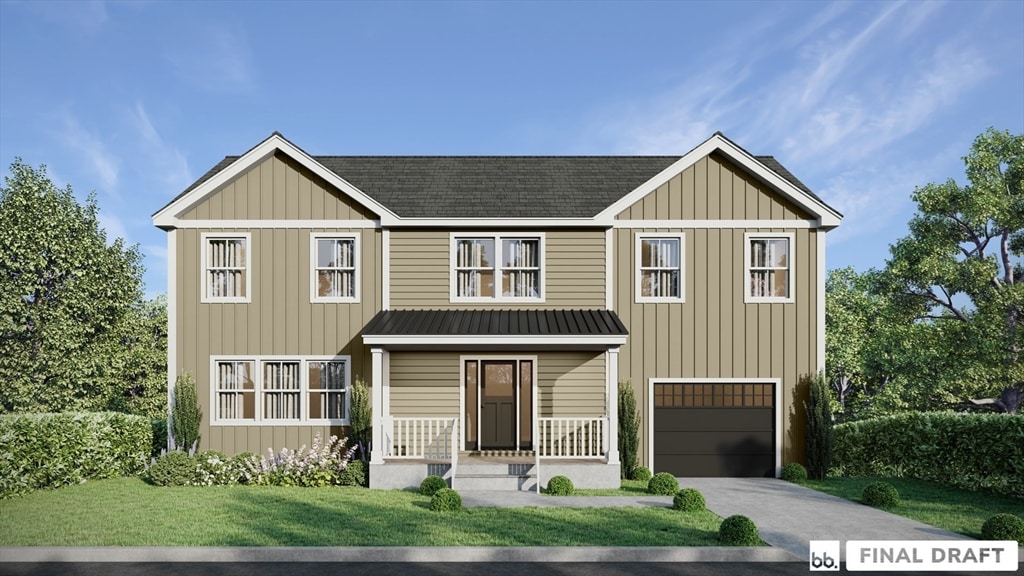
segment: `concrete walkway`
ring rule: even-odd
[[[708,508],[723,518],[739,513],[751,518],[758,527],[762,540],[803,560],[809,559],[809,541],[817,540],[971,540],[968,537],[929,526],[913,520],[777,479],[765,478],[679,478],[680,486],[696,488],[705,496]],[[539,506],[599,507],[612,506],[671,506],[673,497],[645,495],[616,497],[600,496],[577,496],[555,497],[523,492],[476,492],[466,491],[461,493],[464,506],[496,506],[500,507]],[[841,549],[845,560],[845,545]]]

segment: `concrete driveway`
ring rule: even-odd
[[[809,541],[814,540],[839,540],[844,543],[849,540],[972,540],[965,536],[940,529],[877,509],[777,479],[767,478],[679,478],[680,487],[696,488],[704,495],[709,509],[724,518],[736,514],[742,514],[752,519],[757,526],[763,540],[804,560],[809,559]],[[845,561],[845,544],[841,548]]]

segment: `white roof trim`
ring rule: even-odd
[[[370,346],[391,345],[486,345],[490,344],[505,345],[562,345],[566,344],[622,346],[626,343],[627,335],[545,335],[387,335],[363,335],[363,343]]]
[[[643,198],[684,170],[715,151],[720,152],[776,189],[796,204],[816,217],[818,226],[830,228],[840,225],[841,216],[826,205],[769,169],[755,158],[720,134],[716,133],[655,176],[599,213],[593,220],[604,225],[614,225],[616,215]]]
[[[217,189],[226,184],[253,166],[279,151],[290,157],[349,196],[369,210],[381,216],[382,225],[393,224],[398,220],[397,215],[324,166],[276,132],[212,177],[159,211],[153,217],[154,225],[160,227],[177,227],[179,215]]]

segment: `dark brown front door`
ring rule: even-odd
[[[481,412],[480,417],[482,449],[510,449],[515,448],[516,413],[515,396],[516,361],[482,361],[481,366]]]

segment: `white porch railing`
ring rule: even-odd
[[[607,418],[603,416],[595,417],[541,417],[537,419],[537,431],[536,453],[538,458],[601,458],[605,456],[607,446]]]
[[[388,458],[431,459],[451,459],[454,472],[458,451],[458,437],[459,419],[455,417],[439,418],[417,417],[388,417],[384,423],[384,432],[387,438],[384,456]]]

